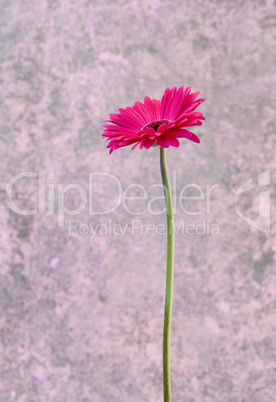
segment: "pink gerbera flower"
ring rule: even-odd
[[[193,112],[205,99],[196,99],[200,92],[191,93],[191,87],[187,87],[184,91],[184,86],[181,86],[177,91],[176,87],[166,89],[161,101],[145,97],[144,103],[136,102],[133,107],[120,108],[118,114],[110,114],[110,120],[104,120],[112,124],[104,124],[105,129],[102,137],[109,141],[108,147],[111,153],[118,148],[134,144],[133,149],[139,145],[140,149],[158,145],[164,148],[171,146],[178,147],[179,143],[178,138],[186,138],[197,143],[200,142],[199,138],[193,133],[183,128],[194,126],[202,125],[201,120],[205,120],[201,112]]]

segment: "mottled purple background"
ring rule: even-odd
[[[160,181],[158,148],[131,151],[128,147],[109,155],[101,137],[103,120],[120,107],[130,106],[147,95],[159,99],[167,86],[190,85],[207,100],[200,108],[206,118],[204,125],[193,130],[201,139],[200,146],[183,139],[180,148],[170,148],[168,152],[169,169],[177,174],[177,194],[185,184],[220,185],[213,193],[210,214],[188,217],[178,208],[175,220],[196,223],[206,219],[219,226],[219,235],[191,235],[179,233],[176,237],[175,277],[171,348],[173,402],[276,402],[276,352],[275,193],[276,9],[273,0],[200,1],[160,0],[135,1],[63,0],[3,0],[1,4],[1,160],[2,170],[0,304],[0,400],[24,402],[162,402],[162,336],[165,278],[166,236],[127,232],[125,237],[97,235],[91,240],[86,236],[68,234],[69,219],[77,219],[80,224],[104,224],[110,219],[124,226],[133,219],[121,206],[107,216],[90,215],[87,209],[76,217],[66,217],[65,227],[57,227],[57,215],[42,214],[23,216],[11,211],[5,200],[5,187],[10,177],[21,172],[55,172],[55,180],[50,183],[78,183],[87,189],[89,172],[109,172],[117,176],[124,188],[133,183],[149,186]],[[271,232],[266,234],[248,225],[235,212],[235,192],[242,183],[268,169],[271,169]],[[22,208],[37,208],[38,180],[22,179],[14,186],[14,201]],[[94,192],[95,206],[111,205],[116,195],[115,187],[102,179]],[[255,218],[258,210],[258,189],[241,198],[240,208],[244,214]],[[165,224],[165,214],[153,216],[147,212],[137,218],[144,224]],[[78,207],[79,196],[73,190],[67,196],[67,206]],[[188,208],[201,209],[203,201],[194,201]],[[135,207],[139,210],[143,202],[136,201]]]

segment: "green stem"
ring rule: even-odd
[[[164,402],[171,402],[170,366],[170,330],[172,306],[173,282],[174,256],[174,236],[173,213],[172,199],[169,178],[167,168],[165,148],[160,148],[160,162],[162,179],[164,190],[166,206],[167,224],[167,261],[166,284],[165,309],[164,317],[163,338],[163,375],[164,397]]]

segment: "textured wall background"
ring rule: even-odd
[[[167,155],[170,172],[176,171],[178,195],[184,185],[194,183],[203,187],[219,185],[212,194],[210,215],[205,212],[203,200],[187,204],[191,210],[204,210],[202,215],[187,217],[178,207],[175,222],[200,223],[207,220],[219,226],[219,235],[191,235],[179,233],[176,238],[175,283],[171,345],[173,401],[258,402],[276,401],[276,360],[275,185],[276,19],[275,4],[272,0],[200,1],[193,2],[158,0],[137,1],[59,0],[3,0],[1,4],[1,179],[0,360],[0,400],[24,402],[133,402],[162,400],[162,334],[165,278],[165,235],[132,234],[130,226],[124,236],[97,234],[94,238],[69,232],[69,219],[75,219],[80,224],[105,225],[109,220],[125,226],[134,219],[121,206],[107,216],[90,215],[87,208],[76,217],[67,216],[64,227],[57,226],[57,215],[48,213],[23,216],[12,211],[5,200],[5,187],[11,177],[20,172],[45,172],[47,185],[78,183],[88,191],[89,172],[108,172],[116,175],[124,189],[132,182],[148,186],[161,182],[158,149],[142,150],[120,149],[109,156],[101,136],[103,120],[111,113],[146,97],[160,98],[167,86],[191,85],[207,101],[199,108],[207,118],[203,126],[194,130],[201,138],[201,145],[182,140],[180,149],[170,148]],[[241,184],[266,170],[271,172],[271,214],[271,231],[266,234],[248,225],[238,217],[234,207],[235,193]],[[14,185],[14,202],[22,208],[38,208],[38,179],[24,178]],[[114,203],[117,188],[105,179],[99,180],[93,195],[95,209]],[[241,197],[239,206],[243,213],[256,219],[258,208],[258,188]],[[165,224],[165,214],[153,216],[147,211],[138,218],[142,224]],[[65,195],[68,207],[73,208],[79,205],[79,195],[72,190]],[[146,206],[146,201],[136,201],[135,208],[139,210]],[[150,196],[157,196],[157,191],[149,190]],[[154,207],[162,209],[162,201]]]

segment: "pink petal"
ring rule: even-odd
[[[163,119],[165,115],[166,106],[168,101],[170,97],[170,88],[166,88],[166,89],[163,96],[162,95],[160,110],[160,118]]]
[[[181,126],[189,127],[197,125],[202,125],[202,124],[199,120],[195,119],[189,119]],[[196,123],[200,122],[199,123],[199,124]]]
[[[184,117],[179,120],[179,118],[176,122],[177,125],[181,125],[187,121],[188,119],[186,116]]]
[[[140,141],[136,143],[131,149],[134,150],[140,143]]]
[[[192,106],[200,92],[197,92],[190,94],[184,102],[183,101],[182,107],[179,113],[179,115],[181,115],[191,107],[193,107]]]
[[[145,107],[141,102],[137,101],[134,105],[133,108],[141,117],[143,119],[144,123],[145,124],[150,122],[150,118]]]
[[[163,124],[162,124],[158,127],[157,132],[161,134],[163,134],[167,126],[167,124],[165,123]]]
[[[200,99],[196,101],[185,111],[189,113],[195,110],[199,105],[205,101],[205,99]]]
[[[193,135],[188,139],[196,143],[200,143],[200,139],[193,133],[190,133]]]
[[[169,134],[175,136],[177,138],[190,138],[192,135],[193,134],[189,131],[185,129],[180,129],[178,130],[172,131],[171,130]]]
[[[171,136],[169,137],[170,145],[171,145],[175,147],[179,147],[180,144],[177,138]]]
[[[145,148],[148,149],[152,146],[155,141],[156,140],[145,140],[147,141],[143,141],[145,142],[143,143]]]
[[[155,109],[156,117],[158,121],[160,118],[160,111],[161,101],[159,100],[153,99],[152,101],[154,105]]]
[[[171,110],[172,112],[172,107],[175,101],[177,91],[177,87],[174,87],[170,90],[168,99],[165,106],[164,112],[163,114],[164,118],[172,119],[172,115]],[[177,99],[178,101],[178,96]]]
[[[154,135],[155,137],[156,131],[151,127],[147,127],[146,129],[146,133],[149,135],[153,136]]]
[[[171,105],[171,109],[168,117],[173,120],[176,118],[182,105],[183,97],[183,86],[179,88],[176,94],[173,99],[173,101]]]
[[[151,99],[148,96],[144,98],[144,104],[147,110],[151,120],[157,120],[156,111],[155,107]]]
[[[163,136],[158,137],[157,140],[156,139],[158,145],[164,148],[168,148],[170,144],[170,142],[169,138],[163,135]]]

